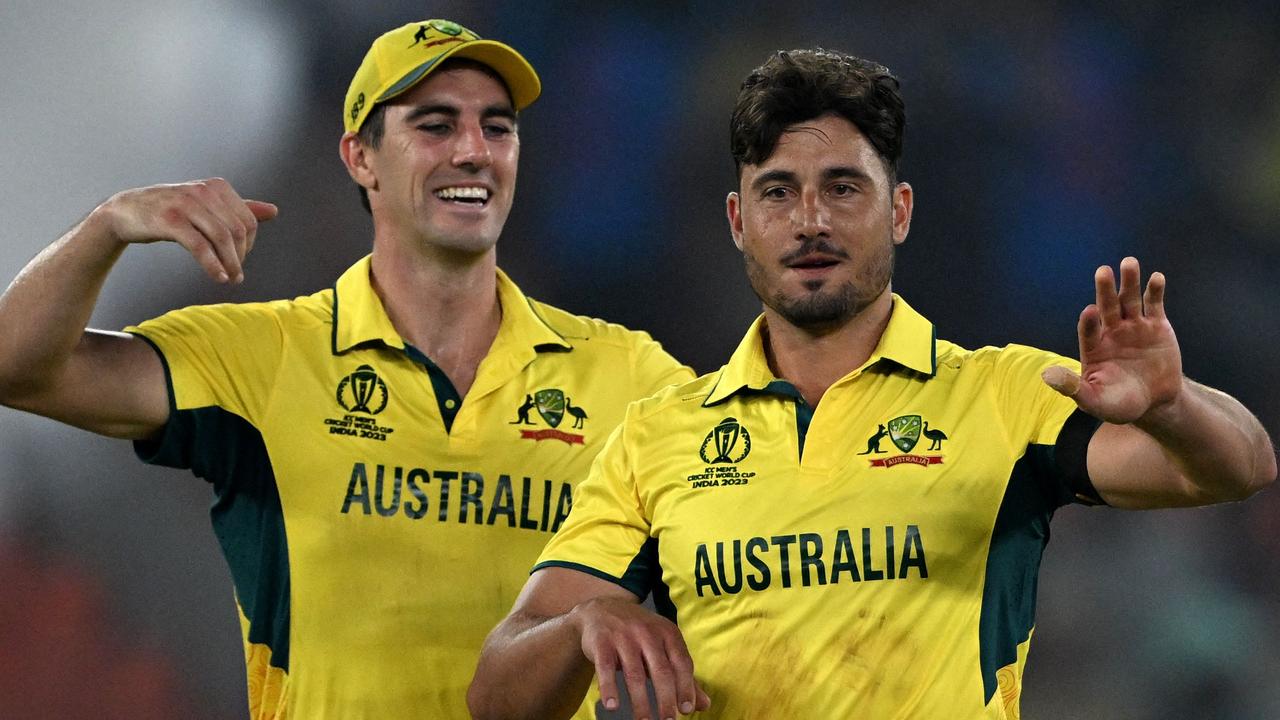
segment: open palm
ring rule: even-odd
[[[1179,345],[1164,310],[1165,277],[1157,271],[1149,278],[1145,292],[1141,292],[1141,272],[1138,260],[1127,256],[1120,265],[1120,282],[1118,290],[1111,268],[1103,265],[1095,273],[1096,301],[1081,312],[1078,325],[1081,371],[1079,376],[1062,367],[1051,368],[1044,373],[1044,380],[1056,390],[1074,398],[1081,410],[1110,423],[1130,423],[1174,399],[1182,386],[1182,367]]]

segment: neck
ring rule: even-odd
[[[393,325],[402,338],[422,352],[443,370],[461,396],[465,396],[475,379],[478,367],[497,335],[501,320],[501,310],[496,287],[496,252],[492,249],[480,255],[464,257],[441,257],[437,254],[403,251],[403,245],[375,241],[371,263],[373,285]]]
[[[816,407],[828,388],[838,380],[864,364],[875,350],[887,326],[894,302],[887,286],[883,293],[837,329],[817,333],[795,326],[767,306],[764,311],[766,328],[764,341],[766,356],[773,374],[793,384],[811,407]]]

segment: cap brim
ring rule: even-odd
[[[541,90],[540,79],[530,64],[514,49],[500,42],[481,39],[461,44],[413,69],[379,96],[375,102],[383,102],[410,89],[439,64],[452,57],[471,59],[490,67],[504,80],[511,95],[513,104],[517,111],[522,110],[536,100]]]

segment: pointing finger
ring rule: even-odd
[[[277,217],[279,213],[279,207],[272,203],[254,200],[246,200],[243,202],[258,221],[268,221]]]

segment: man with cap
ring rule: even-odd
[[[238,283],[260,223],[276,217],[275,205],[243,198],[221,178],[130,190],[111,197],[30,263],[0,299],[0,402],[112,437],[130,438],[145,461],[189,469],[213,486],[212,523],[232,573],[245,646],[251,718],[467,717],[465,690],[485,634],[507,612],[542,546],[568,515],[574,487],[629,403],[693,375],[644,333],[574,315],[527,298],[496,265],[495,244],[512,205],[519,152],[517,114],[541,92],[537,74],[518,52],[446,20],[429,20],[392,30],[374,41],[347,93],[340,154],[374,220],[373,250],[327,289],[296,300],[183,308],[115,334],[85,329],[103,281],[129,243],[178,242],[220,283]],[[586,412],[584,425],[562,424],[570,398]],[[525,424],[509,422],[524,407]]]

